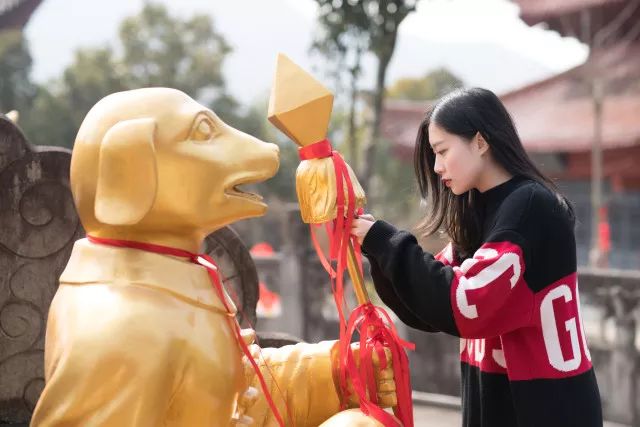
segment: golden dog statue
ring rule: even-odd
[[[235,307],[225,292],[226,306],[213,290],[210,279],[204,267],[179,257],[106,245],[84,239],[77,241],[50,308],[46,336],[45,361],[45,388],[35,409],[31,425],[37,427],[70,426],[219,426],[242,425],[270,426],[276,423],[250,364],[243,356],[227,320],[229,313],[224,307]],[[180,91],[166,88],[148,88],[113,94],[96,103],[79,128],[71,163],[71,188],[80,218],[88,235],[104,239],[117,239],[167,246],[197,253],[205,237],[215,230],[240,219],[262,215],[267,208],[259,196],[244,192],[237,186],[267,180],[276,173],[279,163],[278,146],[260,141],[225,124],[214,113]],[[260,350],[254,343],[251,347],[278,409],[290,426],[334,425],[369,426],[381,425],[356,410],[340,411],[341,397],[335,384],[336,352],[333,341]],[[378,369],[378,398],[387,406],[395,404],[395,388],[389,362],[384,370]],[[243,330],[243,339],[250,345],[254,339],[253,330]]]

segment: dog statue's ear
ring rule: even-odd
[[[156,123],[154,119],[132,119],[117,123],[107,131],[102,141],[100,149],[97,186],[95,200],[95,215],[97,220],[103,223],[113,225],[129,225],[138,223],[150,210],[155,200],[157,191],[157,174],[154,143],[154,138]]]

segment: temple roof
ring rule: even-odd
[[[530,26],[545,23],[549,29],[556,31],[565,36],[575,37],[591,46],[595,44],[594,35],[601,31],[601,36],[606,36],[597,43],[615,44],[619,40],[623,40],[630,37],[638,40],[638,34],[637,23],[640,19],[640,4],[631,0],[513,0],[520,8],[520,18]]]
[[[396,100],[385,100],[381,117],[380,131],[383,137],[390,141],[395,151],[404,157],[410,156],[413,150],[418,128],[427,111],[431,107],[431,102]]]
[[[520,16],[527,24],[532,25],[554,18],[592,8],[613,4],[624,4],[625,0],[529,0],[513,0],[520,8]]]
[[[530,152],[578,152],[590,150],[593,140],[593,101],[589,82],[593,75],[605,75],[607,79],[604,83],[603,120],[603,148],[607,149],[640,145],[640,44],[629,46],[622,46],[602,52],[594,52],[586,63],[563,73],[502,95],[502,99],[513,118],[524,146]],[[401,154],[408,155],[413,149],[418,127],[431,103],[388,100],[384,106],[381,125],[381,132]]]
[[[593,52],[588,61],[584,64],[566,72],[503,95],[501,98],[514,119],[524,145],[529,151],[538,152],[560,151],[567,152],[585,151],[590,149],[593,143],[594,125],[594,103],[590,83],[595,75],[601,82],[604,89],[603,103],[602,142],[603,148],[629,147],[640,144],[640,59],[640,43],[632,46],[620,46],[600,52]]]
[[[33,12],[40,4],[43,0],[0,0],[0,30],[9,29],[23,29]]]

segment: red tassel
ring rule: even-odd
[[[406,426],[413,426],[413,416],[410,379],[408,365],[408,360],[405,349],[415,350],[414,345],[401,339],[388,314],[382,308],[373,306],[370,302],[359,306],[351,314],[347,328],[347,333],[340,338],[340,346],[342,362],[346,367],[353,384],[354,390],[359,397],[362,411],[374,417],[387,427]],[[372,351],[376,351],[381,369],[386,368],[386,356],[383,347],[388,347],[391,352],[392,363],[396,385],[397,405],[394,409],[395,419],[377,405],[377,391],[373,367]],[[360,369],[357,368],[352,352],[350,344],[356,331],[360,332]]]
[[[408,361],[405,349],[415,349],[414,345],[403,340],[399,336],[389,316],[383,309],[368,303],[358,306],[351,314],[347,322],[344,315],[344,287],[343,277],[347,262],[348,248],[350,240],[355,248],[358,269],[362,272],[361,250],[357,241],[350,233],[355,211],[355,194],[345,161],[337,151],[333,151],[327,139],[305,147],[299,151],[301,160],[331,157],[333,162],[336,176],[337,200],[337,216],[332,231],[328,230],[330,245],[330,259],[338,262],[334,271],[317,242],[312,225],[311,230],[315,249],[325,269],[329,274],[340,322],[339,359],[339,383],[344,401],[348,397],[347,378],[351,380],[354,391],[360,400],[360,408],[366,415],[370,415],[387,427],[413,427],[413,413]],[[395,418],[378,406],[377,389],[373,366],[372,353],[376,351],[382,369],[386,368],[386,357],[383,347],[388,347],[391,352],[398,405],[394,408]],[[360,368],[356,365],[351,347],[351,342],[357,329],[360,334]],[[347,190],[346,204],[344,190],[345,186]],[[362,208],[357,213],[362,215]]]

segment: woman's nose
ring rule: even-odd
[[[434,165],[434,172],[437,174],[442,175],[442,174],[444,171],[444,169],[441,161],[436,157],[436,159]]]

